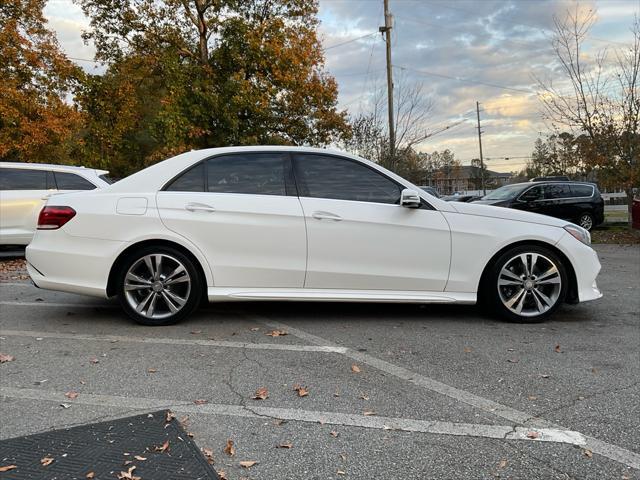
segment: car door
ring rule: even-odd
[[[22,168],[0,168],[0,243],[7,244],[27,245],[35,232],[38,216],[45,199],[55,188],[52,172],[44,169]]]
[[[541,214],[545,214],[546,206],[544,202],[544,193],[542,185],[535,185],[524,191],[513,203],[512,207],[518,209]]]
[[[571,190],[568,184],[564,183],[549,183],[544,186],[544,194],[545,214],[558,218],[565,219],[571,219],[575,217],[576,213],[576,206],[575,201],[571,198],[572,196]]]
[[[278,153],[242,153],[212,157],[196,165],[178,177],[157,194],[157,204],[162,221],[168,228],[190,240],[204,253],[212,267],[215,287],[303,287],[306,264],[306,237],[304,220],[291,175],[291,166],[288,154]]]
[[[422,208],[412,209],[399,206],[400,193],[403,187],[377,170],[361,162],[343,157],[323,154],[295,154],[294,159],[295,175],[307,228],[308,250],[305,288],[330,289],[413,291],[443,291],[447,281],[450,263],[450,230],[444,216],[424,203]]]

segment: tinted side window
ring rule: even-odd
[[[531,188],[522,194],[519,199],[523,201],[532,201],[539,200],[543,198],[543,191],[541,186],[536,186]]]
[[[55,177],[58,190],[92,190],[97,187],[84,178],[76,174],[71,173],[59,172],[54,172]]]
[[[549,184],[544,187],[545,195],[545,199],[557,199],[568,198],[572,196],[571,190],[568,184],[562,184],[558,183],[556,184]]]
[[[204,163],[201,162],[183,173],[171,182],[165,190],[169,191],[190,192],[205,192]]]
[[[577,197],[591,197],[593,193],[593,187],[586,185],[571,185],[572,196]]]
[[[360,163],[343,158],[319,155],[310,154],[296,156],[296,176],[301,190],[299,195],[310,197],[357,201],[394,204],[399,202],[401,190],[400,186],[376,171]]]
[[[0,168],[0,190],[47,190],[46,174],[45,170],[22,169],[6,168]]]
[[[209,192],[272,195],[286,195],[285,178],[285,166],[286,156],[280,153],[248,153],[215,157],[207,160],[207,184]]]

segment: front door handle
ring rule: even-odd
[[[342,219],[343,218],[338,215],[334,214],[330,212],[322,211],[317,211],[312,214],[313,218],[318,220],[329,219],[327,220],[341,221]]]
[[[185,207],[185,209],[191,212],[201,211],[206,212],[215,212],[215,208],[205,204],[199,203],[188,203]]]

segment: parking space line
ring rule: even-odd
[[[375,357],[369,354],[346,348],[343,355],[418,386],[480,409],[507,420],[530,429],[549,429],[559,431],[570,431],[563,427],[541,418],[520,411],[466,391],[451,386]],[[586,435],[581,434],[585,441],[585,447],[596,453],[633,468],[640,469],[640,454]],[[274,321],[265,317],[253,316],[255,320],[260,321],[269,327],[285,330],[290,334],[311,343],[339,347],[336,343],[283,323]]]
[[[23,330],[3,330],[0,330],[0,336],[14,336],[36,338],[50,338],[72,340],[80,340],[110,342],[124,342],[150,344],[185,345],[192,345],[231,348],[251,349],[262,350],[275,350],[301,352],[344,353],[346,347],[319,345],[307,345],[256,343],[244,342],[222,341],[195,338],[191,339],[163,338],[129,336],[115,335],[81,334],[57,332],[50,332]]]
[[[34,285],[29,282],[4,282],[0,281],[0,287],[5,286],[11,286],[26,287],[30,287],[35,289],[38,288],[34,286]]]
[[[0,387],[0,396],[14,398],[51,402],[65,402],[72,405],[76,404],[131,409],[149,410],[166,408],[178,413],[185,413],[255,418],[271,418],[317,424],[325,424],[383,430],[395,430],[411,432],[458,436],[513,440],[550,442],[582,446],[586,443],[586,438],[577,432],[554,429],[529,429],[522,427],[421,420],[392,417],[369,416],[354,414],[259,406],[248,406],[228,404],[213,404],[195,405],[189,401],[93,394],[80,394],[73,402],[66,399],[63,392],[59,392],[35,389]],[[537,439],[528,436],[533,430],[538,434]]]
[[[43,307],[75,308],[119,308],[119,305],[115,304],[97,304],[75,303],[62,303],[38,301],[0,301],[0,305],[14,306]]]

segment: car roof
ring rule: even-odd
[[[82,172],[90,174],[101,175],[108,174],[110,171],[80,166],[74,166],[55,164],[17,162],[0,162],[0,168],[9,168],[32,169],[45,169],[64,172],[73,172],[78,173]]]
[[[564,180],[562,181],[546,180],[544,181],[533,181],[517,183],[505,185],[503,186],[516,187],[529,187],[538,185],[553,184],[553,185],[565,183],[579,185],[584,185],[595,186],[595,184],[591,182],[580,181]]]

